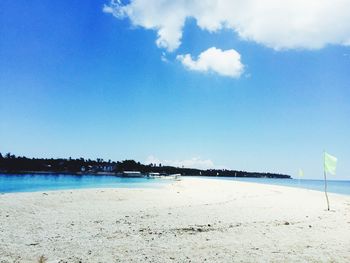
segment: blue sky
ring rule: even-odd
[[[280,172],[295,176],[299,168],[304,168],[306,178],[322,178],[322,154],[323,148],[339,158],[337,179],[350,179],[350,75],[350,47],[336,42],[322,46],[303,47],[298,39],[294,47],[278,48],[282,41],[271,44],[265,39],[245,38],[234,30],[227,28],[211,32],[198,26],[196,18],[186,17],[182,31],[181,44],[172,50],[167,46],[156,46],[157,29],[147,29],[126,15],[118,18],[102,10],[107,1],[42,1],[17,1],[3,0],[0,4],[0,151],[36,157],[80,157],[119,160],[132,158],[144,162],[148,160],[158,160],[164,163],[183,163],[201,167],[223,167],[242,170]],[[214,67],[207,70],[191,69],[179,60],[179,55],[190,54],[194,64],[200,53],[212,47],[222,50],[236,50],[240,55],[240,62],[245,67],[238,77],[223,76]]]

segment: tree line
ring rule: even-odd
[[[288,175],[272,173],[250,172],[234,170],[220,169],[210,169],[204,170],[200,169],[168,166],[163,166],[160,164],[142,164],[133,160],[115,161],[108,160],[108,161],[98,158],[95,160],[80,158],[75,159],[70,157],[68,159],[62,158],[28,158],[24,156],[16,156],[10,153],[3,155],[0,152],[0,172],[5,173],[19,173],[36,172],[59,173],[95,174],[102,173],[116,174],[128,171],[138,171],[144,174],[151,173],[157,173],[165,175],[176,174],[180,174],[186,176],[210,176],[233,177],[251,177],[256,178],[260,177],[275,178],[292,178]]]

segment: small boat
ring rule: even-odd
[[[143,177],[143,174],[141,172],[137,171],[123,171],[121,174],[122,177]]]
[[[159,177],[160,177],[160,173],[153,172],[149,172],[151,173],[148,173],[146,177],[149,179],[153,179]]]

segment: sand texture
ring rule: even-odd
[[[181,181],[176,181],[160,189],[95,189],[6,194],[0,195],[0,262],[38,262],[40,256],[45,256],[47,262],[286,262],[350,262],[350,196],[330,194],[331,211],[327,211],[323,192],[276,186],[241,182],[207,179],[187,178]]]

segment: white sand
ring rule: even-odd
[[[47,262],[219,262],[350,262],[350,196],[330,194],[331,211],[326,211],[324,194],[320,192],[284,187],[232,181],[225,181],[206,179],[185,179],[160,189],[95,189],[38,193],[21,193],[0,195],[0,262],[38,262],[38,258],[43,255],[47,258]]]

